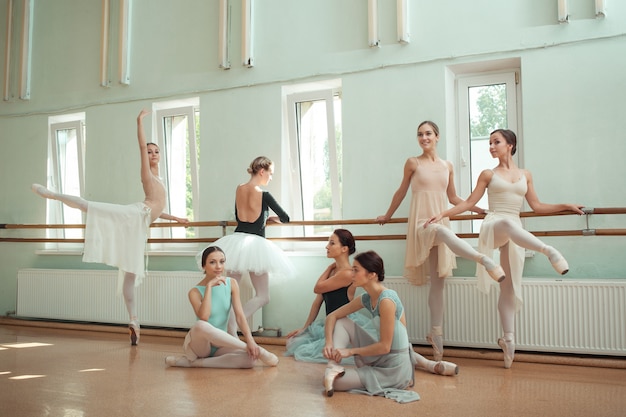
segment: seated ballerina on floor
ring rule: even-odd
[[[402,403],[419,400],[419,393],[406,389],[414,385],[414,369],[423,369],[433,373],[444,375],[457,375],[459,366],[450,362],[428,360],[414,351],[408,338],[404,308],[396,292],[385,287],[382,283],[384,279],[384,262],[376,252],[368,251],[355,256],[353,264],[353,285],[364,288],[365,292],[327,316],[325,324],[325,344],[323,354],[329,360],[324,377],[325,394],[330,397],[336,391],[347,391],[384,396]],[[368,326],[362,327],[347,316],[364,308],[374,317]],[[346,368],[340,364],[347,357],[353,357],[357,368]]]
[[[279,360],[276,355],[257,345],[251,333],[242,308],[237,281],[223,275],[226,260],[223,250],[216,246],[209,246],[202,253],[201,264],[204,270],[205,276],[198,284],[189,291],[188,296],[198,320],[190,329],[185,338],[183,346],[185,355],[180,357],[166,356],[165,363],[170,366],[187,367],[226,368],[252,368],[258,360],[268,366],[276,366]],[[245,342],[227,332],[228,323],[231,305],[238,325],[243,335]]]
[[[316,295],[304,326],[291,332],[287,336],[285,356],[292,356],[299,361],[322,363],[326,363],[327,359],[323,355],[322,351],[325,342],[324,335],[324,318],[316,319],[323,303],[324,303],[326,315],[352,300],[356,289],[352,284],[352,268],[349,258],[356,250],[354,237],[351,232],[345,229],[336,229],[331,235],[326,246],[326,257],[335,260],[324,271],[317,281],[313,290]],[[359,323],[370,320],[365,314],[355,313],[349,317]]]

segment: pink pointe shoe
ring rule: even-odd
[[[564,257],[561,256],[556,262],[551,262],[552,265],[556,272],[560,274],[561,275],[565,275],[569,270],[568,262],[566,261]]]
[[[497,265],[491,269],[486,270],[490,276],[494,281],[498,282],[502,282],[506,277],[504,272],[501,266]]]
[[[548,257],[551,264],[555,271],[561,275],[565,275],[569,270],[568,262],[565,259],[560,252],[559,252],[554,248],[550,246],[546,246],[542,252]]]
[[[514,340],[506,340],[503,338],[499,338],[497,342],[503,351],[504,355],[504,368],[507,369],[511,368],[514,359],[515,349],[515,345]]]
[[[438,335],[431,332],[426,336],[427,340],[431,345],[433,349],[433,355],[434,361],[438,362],[442,360],[443,356],[443,343],[441,334]]]
[[[324,381],[325,392],[327,397],[332,397],[334,393],[334,389],[333,385],[336,378],[341,377],[345,374],[345,369],[342,367],[337,365],[333,365],[326,368],[325,372]]]

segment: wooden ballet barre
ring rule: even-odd
[[[326,220],[294,221],[284,224],[268,223],[267,226],[310,226],[339,225],[358,225],[377,224],[377,220],[369,218],[370,219],[344,219]],[[234,227],[238,224],[234,221],[198,221],[196,222],[183,223],[173,222],[156,222],[151,224],[150,227],[162,228],[165,227]],[[0,229],[76,229],[85,228],[85,224],[0,224]],[[626,214],[626,207],[618,207],[616,208],[583,208],[584,214]],[[547,217],[577,214],[572,211],[563,211],[547,214],[539,214],[531,211],[529,212],[521,212],[519,217]],[[462,215],[451,216],[450,220],[456,221],[469,220],[477,220],[485,218],[485,214],[466,214]],[[386,222],[388,224],[407,223],[409,218],[403,217],[401,218],[393,218]]]
[[[533,235],[541,237],[578,236],[626,236],[626,229],[584,229],[580,230],[542,231],[530,231]],[[84,239],[42,238],[4,238],[0,237],[0,242],[25,243],[84,243]],[[219,239],[218,237],[206,237],[202,238],[149,238],[147,243],[212,243]],[[406,235],[402,234],[388,235],[355,235],[354,238],[359,241],[379,241],[402,240],[406,240]],[[312,237],[268,237],[267,239],[273,241],[296,242],[326,242],[328,238],[325,236],[316,236]],[[480,237],[478,233],[457,233],[457,236],[464,239]]]
[[[588,221],[589,215],[598,214],[626,214],[626,208],[583,208],[587,219],[587,227],[581,230],[539,231],[530,231],[536,236],[626,236],[626,229],[593,229],[589,227]],[[332,220],[295,221],[283,224],[269,223],[268,226],[286,226],[290,227],[307,226],[323,226],[327,225],[336,226],[377,224],[376,219],[338,219]],[[234,221],[200,221],[191,223],[161,222],[152,223],[150,227],[222,227],[222,236],[226,235],[226,227],[234,227],[238,224]],[[85,224],[0,224],[0,229],[76,229],[85,228]],[[0,242],[27,243],[84,243],[84,239],[58,238],[30,238],[0,237]],[[219,237],[192,237],[188,238],[149,238],[147,243],[210,243],[216,241]],[[406,234],[379,234],[355,236],[355,240],[378,240],[382,241],[393,240],[406,240]],[[328,239],[324,236],[316,236],[314,237],[268,237],[268,240],[304,242],[322,242]],[[557,213],[545,214],[540,214],[533,212],[521,212],[520,217],[545,217],[577,214],[572,211],[562,211]],[[451,216],[451,220],[468,220],[483,219],[486,214],[468,214],[464,215]],[[459,233],[458,236],[462,238],[477,238],[479,233]],[[386,223],[407,223],[408,217],[391,219]]]

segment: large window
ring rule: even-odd
[[[457,192],[463,199],[467,198],[475,186],[479,175],[483,170],[494,168],[498,162],[492,158],[489,152],[489,136],[492,131],[499,128],[510,129],[518,133],[518,113],[517,98],[518,74],[515,70],[493,73],[476,75],[458,76],[457,81],[458,115],[458,136],[457,157],[455,161],[455,168],[459,182]],[[478,233],[482,220],[475,220],[462,226],[458,231]],[[483,208],[488,208],[486,193],[477,205]],[[518,151],[514,157],[517,164],[520,152],[518,147]]]
[[[47,170],[47,187],[55,192],[77,196],[82,196],[84,192],[85,117],[83,113],[49,117],[49,144]],[[47,224],[84,224],[84,215],[80,210],[72,208],[56,200],[47,199]],[[47,229],[47,237],[54,238],[79,239],[83,237],[83,229]],[[58,244],[49,244],[48,248],[58,248]]]
[[[192,222],[199,211],[199,185],[198,172],[199,150],[198,142],[199,132],[199,112],[197,100],[191,100],[184,103],[159,103],[154,105],[156,142],[161,150],[161,163],[159,171],[168,192],[168,196],[165,211],[179,217],[186,217]],[[151,233],[151,237],[162,237],[183,238],[196,236],[196,231],[192,228],[175,227],[173,228],[154,228]],[[153,245],[153,250],[162,246]]]
[[[339,86],[335,82],[334,85],[311,91],[297,91],[286,95],[286,113],[288,125],[290,171],[290,193],[293,197],[290,209],[294,220],[321,220],[340,219],[342,215],[341,194],[342,139],[341,118],[341,98]],[[307,226],[302,229],[303,236],[328,235],[332,230],[332,226]],[[318,87],[309,85],[304,88]]]

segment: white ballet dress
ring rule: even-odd
[[[523,173],[520,179],[512,183],[504,179],[494,172],[487,189],[489,210],[482,223],[479,235],[479,252],[493,258],[493,252],[496,247],[494,240],[494,229],[499,220],[505,218],[522,228],[521,221],[519,216],[527,190],[527,180]],[[525,249],[508,240],[508,253],[511,271],[511,277],[506,278],[512,280],[516,301],[516,308],[518,312],[522,304],[521,284],[525,257]],[[481,264],[477,264],[478,289],[487,294],[494,282]]]
[[[127,205],[122,205],[98,202],[89,202],[86,218],[85,239],[83,261],[88,262],[102,263],[110,266],[117,267],[120,271],[120,275],[125,271],[136,275],[135,286],[139,285],[145,274],[145,251],[151,218],[151,209],[143,203],[138,203]]]

